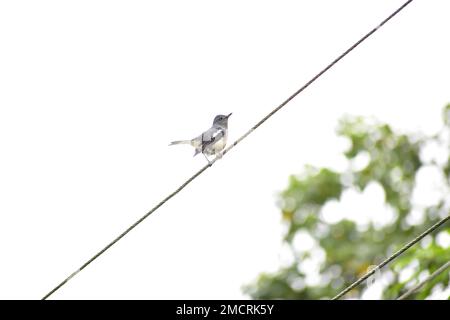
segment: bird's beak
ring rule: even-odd
[[[231,112],[228,116],[227,114],[227,118],[229,118],[232,114]]]

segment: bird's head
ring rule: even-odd
[[[213,125],[219,125],[225,127],[227,127],[228,123],[228,118],[233,114],[231,113],[227,115],[218,115],[214,118]]]

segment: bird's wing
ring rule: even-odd
[[[224,135],[225,133],[223,129],[221,128],[213,127],[203,133],[202,136],[202,142],[203,146],[207,145],[212,144],[216,141],[220,140]]]
[[[213,127],[211,127],[211,128],[204,132],[203,133],[192,140],[192,144],[196,149],[200,149],[206,144],[208,144],[214,141],[216,139],[214,138],[216,129]]]
[[[206,148],[213,145],[225,136],[225,132],[224,129],[217,127],[211,127],[211,128],[204,132],[196,138],[192,140],[192,144],[195,148],[196,150],[194,156],[201,152],[204,152]]]

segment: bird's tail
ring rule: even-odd
[[[186,144],[191,144],[191,140],[180,140],[176,141],[172,141],[169,145],[169,146],[171,145]]]

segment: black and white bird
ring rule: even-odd
[[[220,156],[220,152],[225,148],[227,142],[228,132],[228,119],[232,113],[226,115],[217,115],[214,119],[212,127],[204,132],[200,135],[190,140],[185,140],[173,141],[168,145],[188,144],[194,147],[195,151],[194,156],[200,153],[204,155],[208,162],[210,162],[207,156]]]

